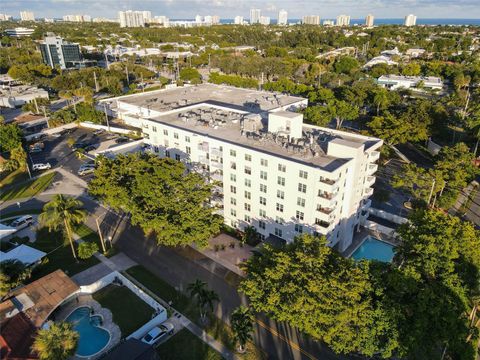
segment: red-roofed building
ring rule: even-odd
[[[0,358],[7,360],[22,360],[39,359],[31,349],[37,329],[26,315],[22,311],[14,316],[6,319],[1,323],[0,346]]]

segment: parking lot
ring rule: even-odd
[[[113,135],[106,132],[95,134],[93,129],[77,128],[72,128],[73,132],[69,134],[64,134],[59,137],[49,136],[41,140],[44,145],[43,151],[31,153],[29,153],[30,165],[43,163],[44,164],[49,163],[52,168],[61,167],[69,172],[76,174],[82,164],[92,162],[94,157],[88,153],[80,159],[68,143],[70,138],[74,139],[76,143],[82,142],[82,143],[95,145],[97,148],[102,143],[109,142],[113,145],[116,143],[111,139]],[[91,174],[81,177],[87,181],[93,176]],[[35,171],[33,175],[38,175],[41,171]]]

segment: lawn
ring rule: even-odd
[[[42,212],[42,209],[37,209],[21,210],[21,209],[17,211],[11,211],[7,213],[1,212],[0,213],[0,221],[3,219],[10,218],[16,216],[25,215],[38,214]],[[13,222],[14,219],[10,220]],[[6,223],[7,225],[9,224],[7,223]]]
[[[37,240],[33,243],[29,245],[47,253],[47,261],[44,262],[33,271],[32,281],[46,275],[58,269],[61,269],[70,276],[80,272],[100,262],[93,255],[90,259],[75,261],[72,254],[70,244],[64,240],[62,232],[56,231],[48,232],[48,228],[42,228],[37,231]]]
[[[200,321],[198,306],[193,299],[178,291],[173,287],[140,265],[137,265],[126,270],[127,273],[134,278],[152,292],[167,302],[172,301],[172,306],[188,318],[203,328],[209,334],[221,342],[231,350],[235,351],[235,343],[233,339],[233,334],[231,328],[225,323],[215,316],[210,314],[207,326]],[[265,354],[251,342],[247,342],[247,354],[238,354],[241,359],[249,360],[266,358]]]
[[[17,184],[12,184],[8,186],[2,187],[2,191],[0,196],[0,200],[4,201],[16,199],[21,198],[32,197],[42,192],[50,185],[54,178],[57,173],[53,172],[42,176],[34,180],[31,180]]]
[[[93,294],[93,298],[97,301],[104,307],[109,309],[113,315],[113,320],[120,328],[123,337],[126,337],[135,331],[151,319],[154,309],[147,304],[126,287],[111,284]]]
[[[9,173],[2,173],[0,176],[0,188],[3,187],[10,185],[14,183],[22,182],[23,181],[28,180],[28,174],[18,169]]]
[[[74,232],[78,235],[80,239],[84,241],[93,242],[97,243],[99,250],[99,252],[103,253],[102,245],[100,239],[100,238],[97,232],[93,230],[85,224],[79,224],[74,230]],[[106,244],[107,251],[104,255],[107,257],[111,257],[118,253],[115,248],[111,247],[109,249],[109,245]]]
[[[218,360],[222,359],[221,355],[209,346],[199,339],[187,329],[184,329],[162,344],[157,348],[157,352],[161,360]]]

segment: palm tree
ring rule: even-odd
[[[233,311],[231,315],[231,326],[234,336],[235,341],[239,344],[238,348],[238,352],[242,353],[245,352],[245,345],[252,337],[253,325],[254,317],[249,308],[244,306],[240,306]]]
[[[376,113],[378,117],[379,113],[381,107],[382,109],[387,107],[389,103],[389,99],[388,92],[385,88],[379,88],[375,93],[373,101],[377,108]]]
[[[200,307],[201,316],[205,321],[206,315],[207,313],[206,308],[210,310],[212,312],[213,310],[214,302],[218,302],[220,300],[217,293],[212,290],[208,290],[204,289],[199,295],[198,300]]]
[[[79,335],[78,332],[74,331],[71,324],[66,322],[54,323],[47,329],[39,329],[33,345],[33,350],[37,352],[40,360],[65,360],[74,355],[77,347]]]
[[[72,197],[68,197],[60,194],[54,196],[54,198],[43,207],[43,212],[38,216],[41,223],[49,228],[49,231],[63,228],[66,234],[71,246],[73,256],[77,262],[78,260],[75,251],[72,234],[72,226],[84,221],[87,215],[87,212],[81,208],[83,204],[82,202]]]
[[[196,279],[195,282],[191,283],[187,286],[187,290],[192,298],[195,297],[199,297],[201,293],[205,290],[206,290],[206,286],[207,284],[199,279]]]

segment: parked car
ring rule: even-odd
[[[125,143],[129,141],[129,138],[127,137],[122,136],[120,137],[119,137],[115,139],[115,143],[119,144],[121,143]]]
[[[95,164],[84,164],[82,165],[81,165],[77,173],[78,173],[79,176],[83,176],[94,172],[95,168]]]
[[[98,146],[97,144],[93,144],[89,145],[84,148],[85,152],[87,152],[95,150]]]
[[[47,162],[48,163],[37,163],[32,165],[32,170],[35,171],[42,170],[46,170],[51,168],[51,164]]]
[[[174,331],[174,326],[170,323],[166,322],[164,323],[159,325],[150,330],[141,340],[143,342],[149,345],[153,345],[168,335],[172,335]]]
[[[42,142],[37,142],[35,143],[30,145],[29,148],[31,149],[35,148],[39,148],[43,150],[45,148],[45,144]]]
[[[95,135],[99,135],[105,132],[106,131],[102,129],[98,129],[94,131],[93,134]]]
[[[29,149],[29,153],[38,153],[43,151],[43,149],[39,147],[33,147],[35,148],[31,148]]]
[[[81,142],[77,142],[73,144],[72,143],[71,149],[72,147],[72,150],[82,149],[86,148],[89,144]]]
[[[25,228],[33,224],[34,220],[32,216],[30,215],[26,215],[18,218],[14,221],[12,222],[10,226],[15,228],[18,230]]]

